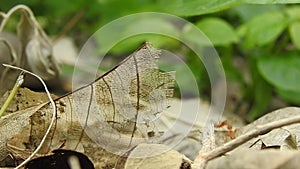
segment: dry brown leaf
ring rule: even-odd
[[[9,114],[0,118],[0,161],[4,159],[8,155],[8,151],[6,145],[7,141],[8,141],[13,138],[13,136],[20,134],[22,134],[23,130],[24,130],[24,126],[29,126],[30,122],[29,121],[30,116],[40,109],[45,104],[41,104],[41,105],[34,107],[29,108],[24,110],[21,110],[15,113],[11,114]]]
[[[144,142],[155,142],[159,132],[155,127],[156,120],[164,110],[168,107],[169,103],[168,99],[173,96],[174,72],[167,72],[163,73],[159,72],[156,62],[160,54],[159,50],[153,48],[147,43],[109,72],[100,77],[93,83],[79,89],[71,94],[56,99],[55,101],[57,108],[57,120],[39,154],[46,154],[52,150],[59,148],[70,149],[80,151],[87,155],[96,164],[114,166],[119,157],[114,154],[107,152],[106,149],[117,154],[122,155],[139,143]],[[23,158],[37,147],[49,124],[51,117],[52,106],[48,103],[33,107],[2,117],[0,121],[1,130],[0,147],[1,152],[12,152],[16,157]],[[9,134],[13,128],[16,132]],[[4,153],[0,158],[4,158],[6,154]]]
[[[20,88],[9,106],[6,110],[6,113],[12,113],[21,110],[23,110],[30,107],[37,106],[43,103],[48,102],[49,98],[47,97],[46,93],[42,92],[34,92],[27,88]],[[9,91],[5,93],[1,99],[0,97],[0,105],[3,105],[6,100],[8,97],[10,92]],[[51,95],[53,99],[57,98],[57,96],[53,95]]]
[[[196,99],[181,99],[174,98],[171,103],[171,107],[165,111],[161,118],[164,119],[164,123],[160,124],[162,129],[168,130],[172,134],[163,141],[164,144],[169,145],[176,145],[174,149],[185,155],[190,159],[195,159],[199,152],[202,146],[201,140],[203,136],[202,131],[204,125],[208,117],[209,110],[211,105],[207,102],[202,100]],[[226,125],[221,127],[215,128],[216,145],[221,146],[225,143],[231,140],[229,131]],[[222,121],[225,120],[233,126],[233,130],[243,125],[243,122],[241,118],[235,115],[228,112],[225,112],[222,117]]]
[[[188,167],[191,162],[185,156],[178,152],[167,147],[167,146],[159,144],[139,144],[135,149],[131,151],[129,156],[128,157],[125,164],[125,169],[175,169],[179,169],[182,165],[183,167],[184,164],[187,169]],[[157,153],[159,152],[165,152],[163,153]],[[135,157],[139,157],[140,158],[135,158]]]
[[[281,128],[275,129],[267,133],[256,138],[254,138],[243,145],[240,147],[248,148],[261,149],[263,143],[265,147],[265,148],[272,147],[281,147],[281,146],[286,144],[286,140],[291,134],[295,136],[296,138],[296,142],[298,143],[298,147],[300,146],[299,141],[300,143],[300,124],[292,124],[294,125],[289,125]],[[282,119],[296,116],[300,114],[300,108],[294,107],[286,107],[288,108],[283,108],[269,113],[253,122],[245,127],[241,128],[242,133],[247,133],[245,132],[249,131],[257,126],[265,124]]]
[[[257,151],[242,149],[244,150],[237,151],[227,156],[222,157],[209,161],[206,167],[204,168],[209,169],[225,169],[223,168],[230,169],[257,169],[261,168],[266,169],[276,169],[280,168],[285,169],[297,169],[299,168],[299,164],[300,152],[298,151],[285,151],[269,150]]]

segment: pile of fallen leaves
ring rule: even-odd
[[[176,107],[182,103],[196,102],[200,104],[200,100],[183,100],[171,99],[175,80],[174,72],[160,72],[156,62],[159,58],[161,52],[146,43],[114,68],[97,79],[92,83],[61,97],[34,92],[25,88],[20,88],[5,111],[4,115],[0,117],[0,167],[16,167],[32,169],[41,168],[79,168],[83,169],[96,168],[140,168],[144,169],[157,168],[179,168],[183,169],[192,168],[265,168],[269,169],[278,168],[298,168],[300,128],[300,109],[295,107],[288,107],[272,112],[245,126],[235,125],[231,117],[225,114],[225,121],[218,124],[212,124],[210,129],[199,119],[186,118],[190,111]],[[36,21],[32,12],[28,7],[21,5],[14,8],[3,16],[0,29],[1,62],[23,68],[31,71],[44,79],[52,78],[58,75],[59,69],[51,54],[51,44],[46,35]],[[6,67],[0,69],[1,77],[1,97],[0,102],[1,108],[9,98],[10,93],[8,89],[12,87],[20,72]],[[18,36],[8,35],[2,32],[4,26],[10,16],[17,11],[21,11],[21,19],[18,29]],[[209,104],[202,104],[201,114],[206,117],[209,108]],[[192,127],[189,133],[182,133],[178,130],[185,125]],[[162,131],[172,130],[173,134],[166,138],[162,137]],[[176,110],[181,109],[180,113],[176,115]],[[25,165],[17,166],[25,161]],[[186,114],[184,119],[180,114]]]

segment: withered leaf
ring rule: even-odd
[[[1,63],[5,63],[11,65],[23,68],[30,70],[41,77],[45,80],[54,79],[52,78],[58,77],[60,70],[58,63],[55,59],[52,54],[52,46],[51,42],[49,38],[40,25],[37,21],[33,13],[30,8],[24,5],[16,5],[6,13],[1,12],[5,17],[1,20],[0,31],[0,59]],[[0,69],[0,95],[2,96],[7,90],[11,89],[19,73],[19,71],[8,69],[10,68],[4,68],[1,64]],[[13,14],[18,13],[16,12],[20,12],[20,20],[18,25],[16,29],[18,37],[13,33],[9,34],[3,31],[3,29]],[[34,84],[35,79],[31,79],[29,84]]]
[[[124,168],[127,169],[138,168],[147,169],[151,169],[155,168],[158,169],[163,169],[168,168],[166,169],[185,168],[191,168],[191,161],[187,159],[184,155],[176,151],[171,149],[165,145],[159,144],[139,144],[135,149],[131,151],[129,157],[126,162]],[[162,153],[156,153],[158,152],[164,152]],[[134,158],[135,157],[141,157],[139,158]],[[133,158],[131,158],[132,155]]]
[[[6,63],[15,65],[22,66],[23,63],[25,59],[25,58],[20,57],[22,56],[22,46],[20,41],[19,41],[18,37],[11,33],[5,32],[0,32],[0,63]],[[8,69],[1,65],[0,68],[0,82],[1,86],[0,91],[0,96],[2,96],[4,92],[11,88],[11,87],[14,83],[17,77],[18,77],[19,71]]]
[[[300,124],[296,123],[297,124],[294,124],[275,129],[265,134],[258,137],[252,139],[241,146],[239,147],[242,148],[248,147],[246,148],[260,149],[260,143],[261,145],[262,143],[267,147],[265,148],[272,147],[280,147],[286,144],[286,139],[292,135],[295,136],[295,142],[299,144],[295,146],[299,147],[300,137]],[[249,131],[257,126],[265,124],[282,119],[299,115],[300,113],[300,109],[297,107],[288,107],[280,109],[279,109],[269,113],[246,126],[241,128],[242,133],[247,133],[245,132]]]
[[[37,74],[44,79],[47,80],[56,76],[58,76],[59,72],[59,68],[58,64],[54,58],[52,54],[52,45],[49,38],[36,20],[36,19],[30,9],[24,6],[21,10],[21,18],[17,29],[19,38],[21,41],[25,55],[26,59],[26,64],[33,72]]]
[[[230,169],[256,169],[260,168],[269,169],[276,169],[280,168],[284,169],[288,168],[289,169],[295,169],[299,168],[299,159],[300,155],[299,151],[286,151],[288,150],[282,151],[274,150],[270,149],[261,151],[257,151],[242,149],[244,150],[237,151],[227,156],[225,156],[209,161],[206,167],[206,169],[221,169],[225,168]]]
[[[110,159],[106,161],[117,161],[118,157],[113,155],[107,155],[109,151],[115,154],[124,155],[129,150],[136,145],[143,142],[153,142],[159,135],[155,124],[160,115],[169,105],[169,99],[173,94],[173,87],[175,79],[175,72],[160,72],[157,65],[157,61],[161,52],[153,48],[149,43],[145,43],[142,47],[127,58],[114,68],[96,80],[91,84],[85,86],[65,96],[55,99],[57,110],[57,117],[54,125],[39,154],[46,154],[58,148],[70,149],[83,152],[96,163],[102,161],[104,157],[98,154],[104,153]],[[18,148],[19,152],[13,152],[15,156],[22,157],[22,151],[33,151],[37,146],[45,133],[50,121],[52,108],[50,104],[46,104],[25,113],[28,117],[26,125],[20,126],[18,133],[0,141],[3,150],[10,150]],[[6,122],[1,117],[0,124],[7,123],[8,128],[1,131],[0,135],[6,135],[13,126],[9,125],[13,119],[6,118]],[[7,141],[7,147],[4,149],[3,146]]]

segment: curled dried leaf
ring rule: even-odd
[[[52,45],[48,37],[37,21],[33,13],[30,8],[24,5],[17,5],[10,10],[6,13],[1,13],[3,18],[1,22],[0,29],[0,60],[4,63],[29,70],[46,80],[58,77],[60,70],[58,63],[55,59],[52,54]],[[0,81],[1,87],[0,92],[1,96],[6,90],[11,88],[19,72],[10,70],[6,68],[0,68],[1,79]],[[7,36],[3,31],[4,28],[11,16],[16,12],[20,12],[21,16],[17,30],[18,37],[14,36]]]
[[[17,31],[22,44],[25,51],[25,54],[27,59],[27,63],[33,72],[40,76],[46,80],[54,77],[59,74],[59,68],[58,64],[55,59],[52,55],[52,46],[50,40],[39,24],[36,20],[33,14],[29,8],[23,8],[21,14],[21,19],[19,23]]]

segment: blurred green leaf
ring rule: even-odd
[[[299,22],[295,22],[290,25],[289,27],[289,31],[291,38],[292,41],[295,46],[299,49],[300,49],[300,20]]]
[[[252,93],[254,98],[253,103],[249,112],[249,120],[252,121],[254,120],[263,114],[266,110],[270,102],[272,95],[272,90],[271,86],[267,83],[259,73],[258,71],[257,60],[256,58],[251,58],[249,61],[252,80]]]
[[[167,12],[169,12],[176,15],[185,16],[201,15],[202,14],[215,12],[235,6],[239,4],[236,0],[225,0],[227,1],[221,0],[166,0],[162,2],[161,6],[167,7],[164,5],[168,5],[167,9],[166,7]]]
[[[99,3],[98,8],[98,12],[101,16],[100,25],[103,25],[113,20],[126,15],[142,12],[148,12],[163,11],[160,8],[159,2],[157,2],[154,0],[125,0],[127,1],[121,0],[100,0]]]
[[[208,41],[207,37],[203,36],[205,35],[204,32],[199,29],[195,29],[195,27],[194,26],[190,24],[185,24],[182,30],[182,36],[185,41],[192,42],[200,46],[210,46],[213,44],[209,43],[211,41]]]
[[[298,6],[293,6],[288,8],[287,7],[286,12],[287,14],[292,21],[299,21],[300,19],[300,7]]]
[[[298,104],[299,106],[300,102],[300,91],[296,91],[284,90],[279,88],[275,91],[279,94],[279,96],[285,100],[295,104]]]
[[[260,79],[254,79],[256,84],[252,92],[254,92],[254,100],[253,105],[252,105],[250,110],[249,111],[249,120],[252,121],[264,114],[269,104],[272,97],[272,90],[270,86],[264,80]]]
[[[233,8],[231,10],[236,12],[238,17],[243,21],[241,22],[246,22],[259,15],[261,15],[267,12],[282,9],[280,8],[284,8],[284,5],[266,5],[248,4],[242,4],[244,5],[240,5]]]
[[[258,46],[262,46],[266,44],[270,43],[276,39],[283,31],[286,27],[288,22],[287,23],[287,19],[282,12],[278,11],[272,11],[274,12],[269,12],[254,18],[250,21],[243,25],[239,28],[238,33],[239,35],[245,38],[244,43],[247,48],[251,48],[257,45]]]
[[[300,3],[300,1],[298,0],[240,0],[240,2],[254,4],[283,4],[296,3]]]
[[[179,44],[180,43],[176,40],[169,37],[152,34],[142,34],[144,35],[139,35],[128,38],[120,42],[113,47],[110,51],[111,54],[120,54],[135,50],[137,46],[139,46],[144,42],[149,42],[155,46],[157,48],[162,48],[162,46],[166,46],[168,43],[168,47],[175,46]]]
[[[219,18],[206,18],[196,23],[196,26],[211,40],[214,45],[229,45],[229,44],[238,42],[238,37],[235,32],[231,25],[225,21]]]
[[[288,90],[300,92],[300,85],[299,87],[300,81],[300,59],[299,55],[284,55],[286,56],[278,57],[261,57],[258,61],[258,67],[259,71],[264,78],[265,79],[270,83],[278,88],[282,90]]]
[[[96,39],[101,48],[99,49],[99,53],[106,52],[113,45],[114,47],[109,51],[113,54],[119,54],[123,52],[127,53],[128,52],[136,49],[137,46],[146,41],[153,43],[158,48],[165,45],[172,46],[178,44],[172,37],[167,37],[164,35],[175,35],[179,36],[179,31],[176,26],[168,22],[162,18],[151,18],[147,17],[147,19],[138,16],[126,18],[113,23],[114,26],[107,27],[106,30],[95,34],[96,35]],[[149,16],[148,14],[144,16]]]
[[[232,50],[233,52],[232,47],[220,47],[219,46],[218,51],[221,55],[222,53],[221,57],[220,57],[225,71],[226,77],[229,80],[235,81],[241,84],[241,85],[245,85],[245,78],[243,74],[240,69],[238,69],[234,63],[233,64],[234,60],[238,60],[233,55]],[[246,64],[246,62],[244,63],[240,63],[242,64]]]
[[[61,17],[67,15],[71,13],[75,13],[76,12],[80,9],[81,9],[88,5],[87,4],[85,1],[81,0],[66,0],[62,1],[54,0],[45,0],[43,6],[48,7],[46,8],[51,9],[56,12],[50,13],[48,13],[55,17]]]
[[[160,7],[163,11],[177,15],[182,16],[191,16],[198,15],[220,11],[232,7],[243,4],[281,4],[296,3],[300,3],[300,0],[163,0],[165,1],[160,1]]]

